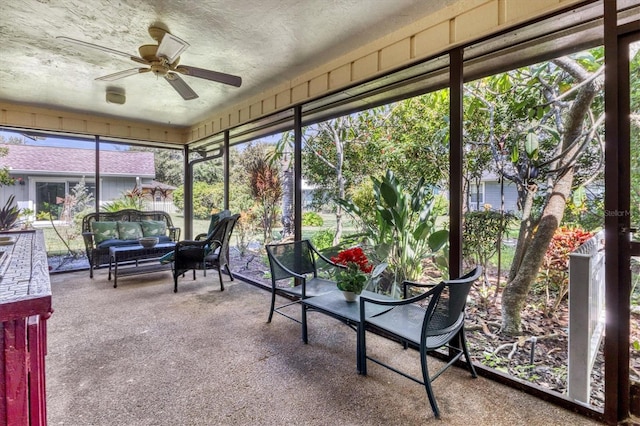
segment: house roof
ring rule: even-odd
[[[8,167],[11,174],[48,175],[95,175],[95,151],[87,149],[24,145],[0,145],[0,147],[8,147],[8,155],[0,158],[0,167]],[[132,151],[114,151],[100,150],[100,173],[104,176],[118,176],[155,177],[154,152]]]
[[[153,180],[150,182],[141,184],[141,188],[144,189],[152,191],[172,191],[176,189],[176,187],[160,182]]]

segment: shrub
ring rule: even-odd
[[[465,213],[464,217],[463,232],[463,257],[471,263],[480,264],[483,268],[483,277],[480,295],[484,304],[489,296],[489,284],[487,278],[487,268],[489,261],[500,248],[498,244],[510,224],[515,218],[512,214],[489,210],[475,211]]]
[[[324,222],[322,218],[318,213],[312,211],[303,213],[302,218],[302,225],[304,226],[317,227],[323,226]]]
[[[367,180],[358,185],[355,189],[352,190],[351,201],[358,209],[356,224],[359,226],[360,230],[365,230],[376,226],[376,201],[374,195],[373,183],[371,180]],[[351,213],[348,209],[347,213]]]
[[[257,220],[255,213],[252,209],[242,210],[239,220],[236,223],[233,234],[236,238],[237,247],[240,253],[241,257],[245,256],[251,243],[250,238],[255,232]]]
[[[311,241],[314,246],[320,251],[324,250],[332,246],[334,236],[334,232],[329,229],[326,229],[315,232],[311,237]]]
[[[591,231],[602,227],[604,220],[604,198],[599,191],[594,192],[590,191],[583,187],[573,190],[572,197],[568,200],[564,215],[563,222],[566,225],[580,228]]]
[[[223,186],[223,182],[212,184],[198,181],[193,183],[193,217],[196,219],[209,219],[212,212],[221,209],[224,201]],[[179,210],[184,210],[184,187],[180,185],[174,192],[174,204]]]
[[[545,314],[552,315],[557,309],[568,292],[569,254],[576,249],[595,234],[579,228],[560,227],[556,231],[546,251],[540,273],[542,280],[542,285],[546,295],[547,299]],[[555,302],[551,308],[549,308],[550,292],[556,293],[555,298]]]

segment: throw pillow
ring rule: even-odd
[[[126,240],[137,240],[143,237],[143,233],[139,222],[126,222],[118,221],[118,233],[119,239]]]
[[[118,231],[117,222],[96,222],[91,222],[91,229],[94,234],[94,240],[96,245],[106,240],[118,238]]]
[[[166,223],[163,221],[156,221],[146,220],[140,222],[141,227],[142,231],[144,237],[161,236],[166,235]]]

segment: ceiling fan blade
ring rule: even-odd
[[[156,57],[165,57],[170,65],[191,45],[179,38],[169,33],[165,33],[161,41],[157,50]]]
[[[108,81],[112,81],[116,80],[133,75],[141,73],[149,72],[151,70],[148,68],[134,68],[118,72],[97,78],[95,80]]]
[[[240,87],[242,83],[241,77],[219,72],[188,66],[181,65],[177,67],[174,70],[183,74],[191,76],[205,79],[230,85],[237,87]]]
[[[198,98],[198,96],[195,92],[180,76],[174,73],[169,73],[164,77],[178,93],[182,96],[184,100],[190,100]]]
[[[146,60],[137,56],[106,47],[83,41],[63,36],[59,36],[55,37],[66,42],[99,50],[109,53],[125,57],[139,63],[148,64]]]

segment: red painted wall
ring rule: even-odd
[[[0,329],[0,425],[14,426],[35,425],[46,425],[45,357],[46,353],[46,320],[50,317],[51,311],[26,317],[16,318],[1,318]]]

